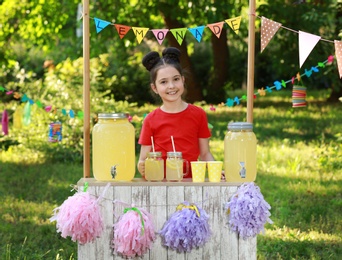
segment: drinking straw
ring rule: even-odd
[[[173,151],[176,152],[174,141],[173,136],[171,136],[172,145],[173,147]]]
[[[152,148],[153,152],[155,152],[154,143],[153,136],[151,136]]]

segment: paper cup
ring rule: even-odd
[[[219,182],[221,181],[222,169],[223,162],[221,161],[209,161],[207,162],[208,168],[208,174],[209,182]]]
[[[205,180],[206,166],[206,162],[202,161],[193,161],[191,162],[192,178],[193,182],[204,182]]]

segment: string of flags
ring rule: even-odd
[[[127,25],[111,23],[111,22],[95,17],[93,18],[97,33],[99,33],[110,25],[114,26],[121,40],[130,30],[132,30],[139,44],[140,44],[148,32],[151,31],[158,42],[161,46],[169,31],[176,39],[180,46],[183,42],[187,32],[190,32],[193,37],[199,42],[202,40],[205,27],[209,28],[214,35],[219,39],[224,25],[227,24],[237,35],[239,31],[241,22],[241,16],[240,16],[218,22],[189,28],[157,29],[152,29],[144,27],[136,27]],[[321,40],[330,42],[335,44],[335,55],[337,59],[337,62],[340,78],[342,77],[342,41],[335,40],[331,41],[324,39],[320,36],[302,31],[298,31],[285,27],[280,23],[269,19],[265,17],[263,17],[256,16],[261,19],[261,51],[262,53],[271,40],[280,28],[286,29],[299,34],[298,41],[299,39],[299,67],[301,67],[316,45]]]
[[[286,87],[289,82],[293,85],[293,91],[292,95],[293,101],[293,107],[305,107],[306,105],[305,99],[306,93],[306,88],[303,86],[297,86],[304,76],[310,78],[313,73],[318,73],[321,68],[325,68],[326,65],[331,65],[334,60],[334,56],[330,55],[327,60],[320,62],[315,66],[313,66],[309,69],[305,69],[303,74],[298,73],[289,80],[275,80],[272,87],[268,86],[259,89],[253,94],[256,99],[257,95],[266,96],[267,93],[271,93],[274,89],[278,91]],[[19,130],[23,124],[28,126],[31,122],[30,116],[31,114],[31,106],[34,104],[43,109],[43,106],[40,101],[35,102],[31,99],[28,98],[26,94],[22,95],[17,92],[10,91],[1,86],[0,87],[0,91],[4,92],[8,95],[13,94],[18,100],[20,97],[22,102],[26,102],[24,108],[19,106],[13,115],[13,126]],[[49,125],[49,142],[56,142],[60,141],[62,137],[61,134],[62,127],[60,122],[55,122]],[[56,112],[60,110],[64,116],[69,115],[70,118],[74,118],[76,113],[72,110],[60,109],[54,108],[50,105],[44,107],[45,112]],[[232,108],[234,105],[238,105],[243,101],[247,99],[247,95],[240,96],[242,97],[227,98],[225,105]],[[5,135],[8,135],[8,115],[6,109],[2,116],[2,130]],[[129,117],[129,121],[140,122],[142,119],[136,115]],[[80,111],[76,114],[78,118],[83,119],[83,111]],[[209,109],[214,112],[216,109],[212,104]]]
[[[290,79],[285,81],[286,80],[278,80],[274,81],[274,85],[270,87],[268,86],[258,89],[254,94],[254,99],[258,95],[262,96],[266,96],[266,93],[272,93],[272,90],[275,89],[278,91],[282,89],[282,88],[286,88],[288,83],[292,83],[293,86],[297,80],[297,82],[301,82],[302,77],[306,77],[310,78],[313,73],[317,73],[319,72],[319,68],[323,68],[327,65],[331,65],[332,64],[334,60],[334,56],[330,55],[327,60],[323,62],[318,62],[317,66],[312,66],[311,69],[305,69],[305,72],[302,74],[298,73]],[[226,101],[225,105],[229,107],[233,107],[235,105],[239,105],[242,100],[246,100],[248,96],[244,95],[241,97],[236,96],[232,99],[233,98],[228,98]],[[215,110],[212,107],[211,110]],[[301,105],[297,105],[296,107],[300,106]],[[302,95],[301,98],[299,99],[302,99]]]

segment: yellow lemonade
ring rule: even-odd
[[[161,156],[161,152],[153,152],[155,153],[150,152],[148,157],[145,161],[145,176],[146,180],[151,181],[162,181],[164,178],[164,161],[162,157]]]
[[[129,123],[126,114],[120,113],[110,113],[106,114],[99,114],[99,121],[94,127],[92,133],[92,145],[93,167],[93,175],[96,180],[107,181],[130,181],[134,178],[135,172],[135,131],[133,125]]]
[[[167,181],[181,181],[183,178],[183,159],[177,155],[180,153],[176,153],[178,154],[173,157],[172,154],[170,157],[168,154],[168,157],[166,161],[166,177]]]
[[[229,130],[225,137],[224,144],[224,165],[225,177],[227,182],[253,182],[256,178],[256,149],[257,141],[255,135],[252,131],[252,124],[246,123],[234,123],[236,124],[240,124],[239,127],[234,128],[234,126]]]

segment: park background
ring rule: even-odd
[[[49,221],[53,210],[72,194],[70,184],[75,184],[82,176],[83,145],[82,94],[83,87],[82,22],[79,1],[1,1],[0,12],[1,29],[0,38],[0,87],[19,94],[20,98],[0,90],[0,112],[7,110],[10,121],[9,134],[0,133],[0,195],[1,200],[0,255],[2,259],[77,259],[77,244],[56,234],[55,224]],[[257,95],[254,106],[254,131],[258,139],[258,175],[256,183],[271,206],[271,218],[275,224],[266,226],[266,233],[258,236],[258,259],[339,259],[342,253],[341,196],[342,141],[341,132],[342,119],[340,98],[342,87],[336,62],[309,77],[303,77],[300,83],[307,87],[307,108],[292,108],[290,86],[263,96]],[[98,33],[92,19],[90,29],[91,124],[95,124],[97,112],[107,111],[128,112],[132,117],[138,138],[142,117],[159,104],[149,92],[148,74],[141,64],[142,55],[151,50],[161,50],[167,46],[179,47],[184,55],[182,62],[188,70],[188,100],[204,108],[214,128],[210,146],[217,160],[223,159],[223,140],[229,121],[246,121],[246,102],[228,108],[225,104],[227,98],[241,97],[246,94],[248,18],[248,1],[90,1],[90,17],[132,26],[155,28],[173,28],[198,26],[221,21],[238,16],[242,17],[238,35],[226,25],[219,40],[206,29],[202,41],[198,42],[189,33],[180,47],[171,35],[160,46],[152,34],[148,34],[140,44],[131,31],[121,40],[114,27],[110,26]],[[326,60],[335,51],[333,43],[320,41],[300,69],[298,63],[298,34],[281,28],[264,51],[260,54],[260,19],[256,18],[255,90],[272,85],[275,80],[288,79]],[[341,40],[342,1],[276,1],[257,1],[256,14],[281,23],[288,28],[312,33],[330,41]],[[13,114],[19,109],[24,109],[26,104],[21,97],[26,97],[35,102],[26,121],[20,128],[13,127]],[[61,121],[63,125],[63,140],[59,143],[48,143],[48,124],[54,121]],[[64,111],[74,111],[76,116],[66,115]]]

